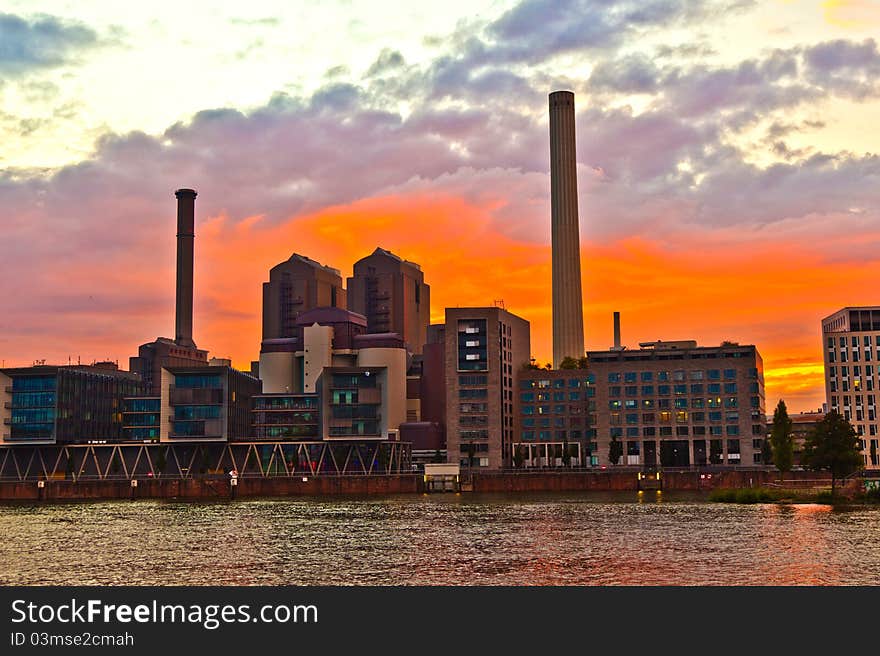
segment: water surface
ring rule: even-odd
[[[423,495],[359,498],[268,499],[205,503],[148,500],[54,504],[0,504],[0,583],[26,585],[542,585],[879,585],[880,577],[880,510],[871,508],[837,511],[823,505],[736,505],[708,503],[692,494],[591,493],[532,495]]]

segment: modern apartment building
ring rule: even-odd
[[[645,466],[750,465],[761,464],[761,447],[766,431],[763,362],[755,346],[726,343],[716,347],[698,347],[695,341],[643,342],[638,350],[588,351],[588,370],[596,379],[596,442],[600,464],[609,464],[610,442],[621,441],[622,455],[618,463]]]
[[[878,431],[877,403],[880,356],[880,306],[846,307],[821,320],[827,408],[839,413],[853,425],[861,442],[864,465],[869,468],[878,468],[878,453],[880,449]]]
[[[31,444],[65,444],[123,440],[123,409],[125,397],[144,394],[148,391],[137,375],[118,369],[115,363],[105,362],[92,365],[52,366],[40,366],[0,369],[0,425],[1,445]]]
[[[447,308],[445,315],[445,369],[447,461],[483,469],[498,469],[510,465],[514,438],[516,373],[530,360],[530,331],[529,322],[499,307],[479,307],[475,308]]]
[[[366,317],[368,333],[383,333],[392,332],[400,335],[413,353],[420,354],[427,340],[426,334],[430,319],[430,288],[424,281],[424,275],[419,265],[403,259],[387,250],[377,247],[372,254],[356,262],[353,268],[354,275],[347,280],[348,309]]]

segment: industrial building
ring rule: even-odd
[[[430,320],[430,288],[424,281],[424,275],[419,264],[405,260],[385,249],[377,248],[372,254],[356,262],[353,268],[354,275],[347,280],[348,309],[366,317],[368,333],[397,333],[403,338],[412,354],[421,354],[427,339],[426,333]]]
[[[198,349],[193,339],[193,269],[195,226],[195,201],[197,194],[196,190],[183,188],[176,191],[177,205],[177,239],[175,339],[160,337],[152,342],[141,345],[138,350],[138,355],[130,358],[129,370],[139,375],[147,386],[150,394],[160,395],[161,371],[168,367],[193,366],[208,366],[208,351]]]
[[[569,91],[555,91],[549,97],[552,266],[552,311],[553,367],[558,368],[565,357],[581,358],[584,353],[583,304],[581,281],[575,124],[574,94]]]
[[[262,340],[290,338],[296,334],[296,321],[300,314],[319,307],[331,307],[346,308],[346,292],[343,287],[343,280],[339,270],[322,264],[305,256],[295,253],[289,259],[271,268],[268,282],[263,283]]]

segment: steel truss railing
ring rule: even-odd
[[[411,474],[411,444],[406,442],[319,442],[251,442],[217,443],[98,444],[32,446],[22,445],[0,447],[0,480],[13,481],[44,480],[106,480],[160,478],[208,478],[227,475],[234,470],[239,477],[269,477]]]

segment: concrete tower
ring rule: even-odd
[[[549,110],[551,177],[552,274],[553,367],[557,369],[565,356],[579,358],[584,355],[584,340],[580,261],[576,160],[574,94],[568,91],[557,91],[549,94]]]
[[[193,312],[193,265],[194,243],[194,209],[197,192],[191,189],[179,189],[174,193],[178,201],[176,305],[176,320],[175,341],[178,345],[189,348],[195,348],[195,344],[192,338]]]

